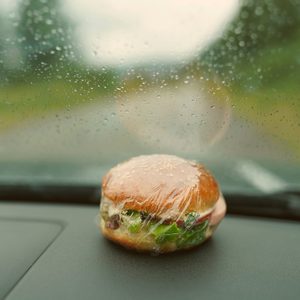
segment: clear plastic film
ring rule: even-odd
[[[221,220],[224,216],[226,208],[225,203],[214,178],[202,165],[173,156],[167,155],[151,155],[136,157],[111,169],[103,178],[102,187],[102,196],[100,208],[100,228],[106,237],[126,247],[142,251],[148,251],[156,253],[162,253],[191,248],[200,244],[210,237]]]

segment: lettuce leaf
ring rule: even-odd
[[[130,220],[127,229],[128,227],[128,231],[132,233],[136,233],[139,232],[142,226],[142,222],[141,218],[139,214],[134,215],[130,216]]]
[[[185,248],[197,245],[204,241],[205,239],[205,234],[209,224],[208,220],[207,220],[194,227],[193,228],[185,230],[179,237],[176,242],[178,248]]]
[[[144,229],[148,230],[154,238],[157,244],[161,245],[167,242],[175,242],[178,248],[186,248],[194,246],[199,244],[205,240],[205,235],[210,221],[207,220],[199,224],[195,224],[199,217],[199,214],[195,212],[190,212],[187,216],[186,220],[184,222],[184,226],[178,226],[176,222],[169,224],[158,224],[157,221],[152,220]],[[127,225],[128,231],[132,233],[136,233],[140,231],[143,226],[144,218],[143,220],[141,212],[133,211],[134,210],[129,210],[125,213],[127,217]]]
[[[181,231],[180,227],[179,229],[176,223],[172,223],[174,224],[167,225],[163,224],[157,225],[153,225],[152,228],[151,232],[154,236],[155,239],[158,244],[162,244],[166,242],[171,242],[176,240],[181,232]]]
[[[139,212],[134,210],[128,210],[122,212],[122,221],[123,223],[127,228],[130,233],[136,233],[140,231],[142,226],[142,221],[141,216]]]

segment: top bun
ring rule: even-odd
[[[104,177],[102,183],[102,192],[103,196],[115,203],[120,209],[129,209],[146,212],[159,217],[172,218],[178,218],[184,214],[193,211],[203,213],[213,208],[219,197],[219,190],[217,182],[211,174],[205,169],[203,165],[174,156],[170,155],[148,155],[135,157],[112,168]]]

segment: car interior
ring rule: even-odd
[[[300,292],[300,84],[300,0],[294,0],[163,1],[53,0],[0,0],[0,299],[152,299],[298,299]],[[212,237],[197,247],[172,253],[145,253],[126,249],[105,238],[101,232],[99,206],[103,197],[103,178],[111,168],[134,156],[157,154],[174,155],[204,164],[215,177],[227,205],[227,214]]]

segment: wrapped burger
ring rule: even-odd
[[[100,208],[100,228],[105,237],[127,248],[143,251],[162,253],[191,248],[199,245],[209,238],[225,215],[226,205],[215,179],[203,165],[171,155],[149,155],[135,157],[112,168],[104,177],[102,183],[102,196]]]

